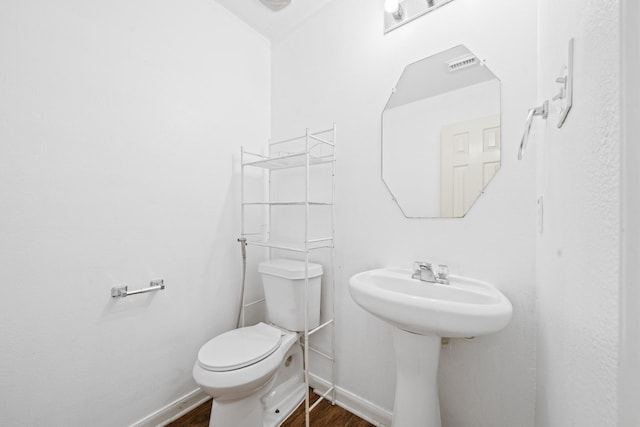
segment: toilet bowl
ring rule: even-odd
[[[210,427],[269,427],[276,426],[303,401],[305,391],[302,367],[302,352],[297,333],[284,330],[262,323],[255,325],[230,331],[216,337],[205,344],[201,349],[193,369],[193,377],[200,387],[213,398],[213,402],[210,423]]]
[[[307,324],[308,329],[318,325],[320,306],[320,278],[323,268],[317,264],[310,263],[305,267],[305,262],[281,259],[263,262],[258,267],[262,276],[268,315],[272,324],[260,323],[226,332],[208,341],[200,350],[193,369],[193,377],[202,390],[213,397],[210,427],[278,427],[304,399],[307,391],[304,381],[303,354],[299,341],[300,331],[304,330],[304,300],[299,297],[304,296],[305,268],[309,277],[310,297]]]

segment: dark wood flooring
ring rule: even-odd
[[[328,401],[324,400],[315,408],[310,412],[310,425],[316,427],[374,427],[374,425],[354,415],[337,405],[333,405]],[[208,427],[211,410],[211,405],[212,401],[210,400],[191,411],[175,421],[169,424],[168,427]],[[298,427],[305,426],[305,419],[304,402],[291,415],[282,425],[282,427]],[[315,393],[311,392],[311,404],[319,398]]]

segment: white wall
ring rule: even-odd
[[[537,385],[536,426],[617,426],[617,380],[619,335],[620,261],[620,79],[619,2],[539,0],[539,102],[554,95],[559,91],[555,80],[566,61],[568,39],[575,36],[575,79],[573,107],[564,126],[556,129],[557,110],[554,102],[548,122],[538,125],[542,132],[537,139],[538,191],[544,201],[544,231],[537,239],[537,296],[539,325],[537,343]]]
[[[535,335],[534,279],[535,269],[535,162],[517,162],[517,148],[527,110],[536,100],[536,2],[458,0],[387,35],[382,34],[382,3],[368,0],[341,0],[333,3],[273,47],[272,68],[272,133],[275,137],[299,134],[305,127],[324,129],[334,121],[338,124],[337,169],[337,334],[338,382],[341,387],[387,410],[392,409],[395,380],[394,358],[389,327],[355,305],[348,294],[347,281],[352,274],[375,267],[411,264],[417,258],[450,264],[450,271],[494,282],[514,304],[514,318],[508,328],[498,334],[469,341],[456,340],[442,352],[440,374],[441,403],[444,427],[487,425],[494,427],[534,426]],[[487,66],[502,80],[503,165],[484,195],[464,219],[405,220],[380,179],[380,118],[389,94],[406,64],[462,43],[487,62]]]
[[[621,304],[621,342],[619,384],[619,427],[634,427],[640,424],[640,409],[638,405],[640,398],[640,326],[640,265],[638,261],[640,254],[640,168],[637,167],[640,159],[640,146],[638,142],[640,131],[640,83],[637,78],[640,73],[640,29],[637,24],[640,20],[640,6],[636,0],[626,0],[621,2],[622,44],[622,96],[623,120],[622,125],[623,211],[623,238]]]
[[[116,0],[107,2],[24,0],[5,0],[0,6],[0,279],[4,295],[0,300],[0,426],[120,426],[132,423],[197,388],[190,374],[199,347],[204,341],[234,325],[240,283],[238,202],[238,182],[234,167],[240,143],[268,139],[270,124],[270,43],[216,3],[208,0]],[[110,298],[110,287],[124,282],[134,289],[144,287],[154,278],[165,278],[166,291],[118,300]]]

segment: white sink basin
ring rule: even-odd
[[[392,325],[392,335],[396,358],[396,392],[392,427],[441,427],[437,382],[437,371],[442,337],[468,337],[494,333],[504,328],[510,321],[512,314],[512,304],[499,290],[489,283],[449,274],[449,285],[425,282],[412,278],[412,270],[400,268],[387,268],[362,272],[351,277],[349,284],[351,296],[362,308]]]
[[[484,335],[494,333],[504,328],[510,321],[512,314],[512,306],[508,299],[491,284],[450,274],[448,285],[420,281],[411,277],[412,273],[411,269],[395,268],[386,268],[362,272],[355,275],[349,280],[349,287],[353,300],[367,311],[402,330],[423,335],[434,335],[443,337],[464,337]]]

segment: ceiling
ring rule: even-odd
[[[290,5],[277,12],[273,11],[264,5],[258,0],[216,0],[230,11],[266,37],[272,40],[276,40],[280,38],[314,14],[333,0],[292,0]]]

